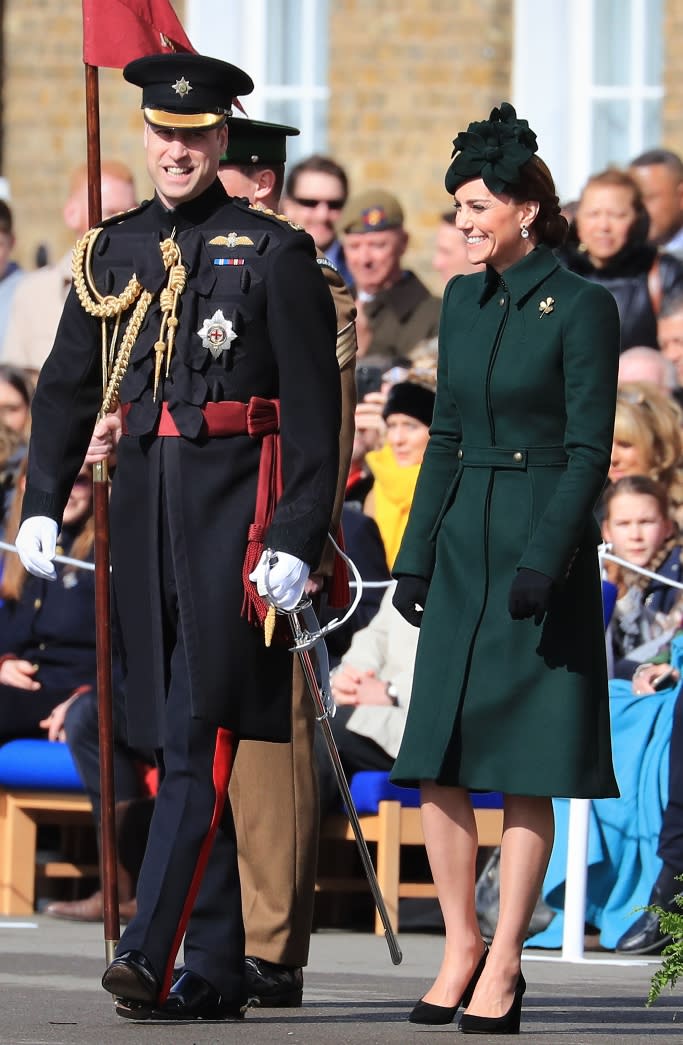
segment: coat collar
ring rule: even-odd
[[[216,179],[201,195],[179,205],[173,209],[169,209],[164,206],[158,196],[155,197],[155,205],[161,213],[161,224],[163,229],[169,233],[174,227],[177,233],[201,224],[210,218],[217,209],[228,202],[228,197],[220,181]]]
[[[506,269],[502,276],[493,268],[487,265],[484,281],[484,286],[478,303],[483,306],[502,286],[506,288],[514,305],[520,306],[551,273],[560,267],[560,263],[551,250],[546,245],[540,245],[518,262]]]

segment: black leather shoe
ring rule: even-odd
[[[247,956],[245,960],[245,976],[248,1001],[250,1005],[265,1007],[281,1008],[298,1007],[302,1006],[303,977],[302,968],[287,966],[269,962],[263,959]]]
[[[152,1020],[173,1021],[218,1021],[243,1019],[246,1003],[231,1002],[223,998],[219,992],[201,976],[186,969],[172,987],[167,998],[162,1005],[151,1012],[148,1018]]]
[[[657,955],[661,953],[666,945],[672,941],[672,935],[661,933],[658,915],[651,912],[644,911],[634,924],[619,940],[616,945],[615,950],[620,953],[639,955]],[[679,910],[672,904],[661,905],[668,910]]]
[[[615,950],[620,953],[658,955],[672,940],[672,936],[661,932],[657,915],[649,911],[644,911],[630,929],[625,932],[616,944]],[[682,891],[683,886],[669,866],[664,865],[653,888],[648,902],[658,906],[667,912],[680,912],[681,909],[674,899],[675,895]]]
[[[123,953],[112,961],[102,977],[102,986],[109,992],[125,1002],[141,1003],[145,1006],[153,1006],[159,1000],[160,984],[150,963],[141,951],[131,950]]]

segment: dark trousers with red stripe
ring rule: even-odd
[[[150,962],[163,986],[162,999],[168,989],[174,961],[185,931],[184,967],[204,977],[229,1003],[244,1001],[244,933],[234,823],[227,791],[237,741],[229,731],[192,717],[189,677],[183,633],[178,612],[166,507],[162,496],[160,548],[165,620],[164,632],[167,649],[168,680],[163,747],[159,753],[160,783],[137,887],[137,913],[124,932],[116,953],[139,949]]]

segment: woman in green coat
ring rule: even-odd
[[[521,947],[542,883],[553,840],[552,796],[606,797],[618,794],[612,767],[601,591],[597,554],[600,532],[592,513],[610,467],[619,347],[619,317],[611,294],[563,269],[552,252],[567,232],[549,170],[536,154],[536,136],[506,102],[487,121],[472,124],[455,139],[454,158],[445,178],[471,262],[486,263],[481,273],[454,278],[446,288],[441,319],[437,397],[431,432],[406,531],[393,573],[399,579],[393,603],[421,630],[409,716],[392,777],[398,784],[420,785],[424,835],[446,926],[445,956],[436,981],[410,1015],[413,1022],[451,1022],[460,1003],[467,1007],[460,1024],[464,1032],[517,1033],[525,984],[521,971]],[[499,924],[489,953],[481,942],[474,904],[476,829],[468,790],[504,792]]]

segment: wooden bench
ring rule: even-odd
[[[403,879],[401,872],[401,850],[407,846],[424,846],[417,791],[395,787],[388,783],[388,773],[356,773],[351,782],[352,796],[357,804],[360,822],[366,842],[375,848],[375,870],[393,930],[399,931],[399,899],[436,897],[436,889],[432,881],[412,881]],[[472,794],[480,846],[498,846],[502,835],[503,813],[500,796]],[[321,843],[355,843],[353,831],[346,815],[328,815],[321,824]],[[318,876],[316,890],[320,892],[355,892],[368,889],[365,876]],[[384,930],[380,917],[375,913],[375,933],[383,936]],[[368,800],[363,791],[367,783],[375,794]]]
[[[99,873],[97,864],[76,862],[68,859],[52,859],[42,863],[37,862],[38,825],[53,824],[60,826],[63,835],[74,829],[93,826],[92,810],[66,746],[42,740],[15,740],[0,747],[0,915],[24,916],[33,914],[35,908],[36,882],[38,877],[61,878],[97,877]]]

